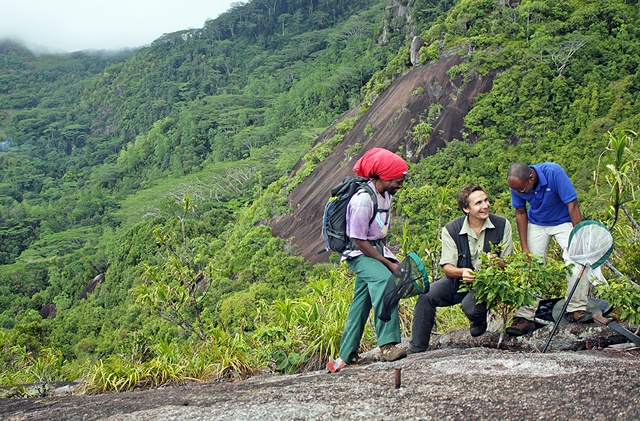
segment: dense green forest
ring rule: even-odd
[[[337,136],[312,148],[316,137],[352,106],[373,100],[395,76],[409,69],[408,50],[412,32],[422,35],[421,66],[451,54],[464,54],[465,62],[449,71],[451,77],[497,74],[492,91],[480,96],[465,120],[465,133],[438,153],[411,165],[407,186],[397,194],[394,240],[403,251],[417,250],[426,261],[436,261],[438,227],[456,214],[454,192],[470,180],[486,186],[496,212],[512,217],[504,174],[511,162],[552,160],[565,166],[579,192],[584,216],[613,224],[617,245],[611,272],[640,283],[638,234],[638,148],[635,134],[640,128],[640,10],[637,1],[586,1],[408,0],[398,2],[409,11],[403,14],[386,0],[254,0],[238,4],[202,28],[165,35],[146,48],[115,54],[35,55],[14,42],[0,42],[0,339],[3,386],[83,377],[92,390],[120,390],[181,380],[244,377],[260,370],[287,372],[318,368],[335,354],[351,296],[350,275],[340,264],[309,265],[290,240],[273,237],[267,223],[288,210],[287,194],[326,157],[349,125],[337,127]],[[48,304],[55,304],[56,317],[43,319],[39,311]],[[401,308],[404,327],[410,326],[411,300]],[[84,288],[101,273],[105,279],[91,292]],[[637,301],[631,303],[631,316],[640,312]],[[368,329],[364,345],[376,342]],[[292,171],[301,157],[305,165]]]

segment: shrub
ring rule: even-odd
[[[502,317],[504,330],[510,316],[514,310],[524,305],[535,305],[537,299],[546,296],[555,296],[562,291],[568,268],[564,263],[552,260],[543,263],[533,256],[518,252],[504,259],[503,268],[499,259],[490,259],[486,253],[481,256],[481,268],[476,271],[474,281],[470,286],[466,285],[466,290],[472,289],[477,297],[485,303],[488,309],[493,309]]]

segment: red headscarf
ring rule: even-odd
[[[372,148],[363,155],[356,163],[353,169],[360,177],[373,178],[378,177],[383,180],[393,180],[407,174],[408,168],[407,164],[402,158],[388,150],[380,148]]]

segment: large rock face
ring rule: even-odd
[[[327,374],[323,371],[294,375],[257,377],[238,383],[194,383],[184,386],[114,394],[21,399],[0,399],[0,418],[7,420],[309,420],[537,420],[541,419],[630,420],[637,419],[640,412],[640,361],[637,354],[609,350],[573,352],[533,353],[517,353],[484,348],[444,349],[411,355],[394,363],[377,362],[367,365],[350,367],[336,374]],[[400,385],[396,380],[399,372]]]
[[[410,48],[410,59],[411,63],[415,66],[419,64],[420,58],[420,52],[419,54],[420,49],[424,44],[423,39],[419,36],[415,36],[412,41]]]
[[[315,252],[323,247],[320,231],[323,211],[331,188],[346,176],[352,174],[352,168],[356,160],[370,148],[381,147],[395,152],[402,148],[412,160],[432,154],[440,148],[445,147],[450,140],[462,138],[463,119],[472,107],[476,94],[491,90],[493,77],[473,77],[466,82],[459,78],[453,80],[447,76],[447,70],[463,61],[461,56],[454,55],[430,65],[415,67],[395,80],[387,90],[383,92],[364,115],[359,118],[355,126],[325,161],[318,164],[314,172],[295,188],[289,196],[293,211],[272,224],[274,235],[284,238],[293,237],[293,242],[302,249],[302,256],[313,263],[327,260],[328,252],[316,257]],[[417,145],[407,139],[414,125],[423,120],[430,107],[435,104],[442,110],[432,122],[433,132],[426,145]],[[319,136],[317,143],[329,139],[334,133],[335,124]],[[357,144],[362,146],[357,153],[348,159],[350,148]],[[336,122],[357,115],[357,109],[352,109]]]

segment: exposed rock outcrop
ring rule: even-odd
[[[84,299],[86,299],[88,294],[93,292],[97,286],[105,280],[105,275],[104,273],[100,273],[89,283],[81,293],[78,298],[79,300]]]
[[[403,4],[397,0],[389,0],[389,3],[386,9],[385,15],[382,21],[382,33],[379,39],[379,44],[387,44],[392,33],[399,33],[403,34],[410,39],[417,31],[412,15],[410,6]]]
[[[55,318],[57,314],[57,310],[55,305],[56,304],[50,303],[42,307],[40,311],[40,314],[43,319],[51,318]]]
[[[419,52],[421,47],[424,46],[424,42],[422,38],[419,36],[415,36],[412,41],[410,48],[410,60],[413,66],[417,66],[419,64],[420,60],[420,54]]]
[[[458,329],[442,335],[434,335],[430,343],[430,349],[448,349],[455,348],[466,349],[474,347],[482,347],[506,350],[513,352],[541,352],[547,342],[553,325],[549,325],[541,328],[528,335],[517,337],[512,337],[506,334],[501,338],[499,332],[488,332],[474,339],[469,333],[469,329]],[[590,324],[571,324],[561,325],[552,339],[547,352],[564,351],[581,351],[596,348],[606,348],[613,345],[628,343],[628,339],[611,329],[594,322]]]
[[[295,375],[257,377],[237,383],[197,383],[151,390],[90,396],[65,396],[56,398],[0,399],[0,418],[7,420],[108,420],[113,421],[136,420],[361,420],[365,419],[448,420],[525,420],[552,419],[627,420],[636,419],[640,411],[640,358],[635,351],[596,350],[579,352],[517,353],[484,348],[445,349],[410,355],[406,358],[392,363],[377,362],[366,365],[349,367],[334,375],[319,371]]]
[[[380,147],[395,151],[401,149],[413,160],[433,154],[452,140],[462,138],[463,119],[472,107],[477,94],[488,91],[492,88],[493,75],[483,77],[475,75],[465,82],[461,78],[451,79],[447,74],[448,69],[462,62],[462,56],[454,55],[427,66],[417,66],[395,79],[390,87],[380,95],[368,110],[359,118],[354,127],[326,159],[317,165],[313,173],[295,188],[288,197],[293,211],[272,224],[274,235],[284,238],[293,237],[293,242],[302,249],[302,256],[312,262],[327,261],[328,252],[316,257],[315,252],[323,247],[320,230],[323,211],[331,188],[347,175],[352,174],[352,167],[356,160],[372,147]],[[442,111],[429,123],[434,129],[427,144],[417,145],[410,139],[411,128],[423,120],[428,111],[433,105]],[[316,142],[323,142],[334,134],[335,124],[321,134]],[[359,114],[355,108],[350,110],[335,123]],[[356,154],[348,153],[360,146]]]

